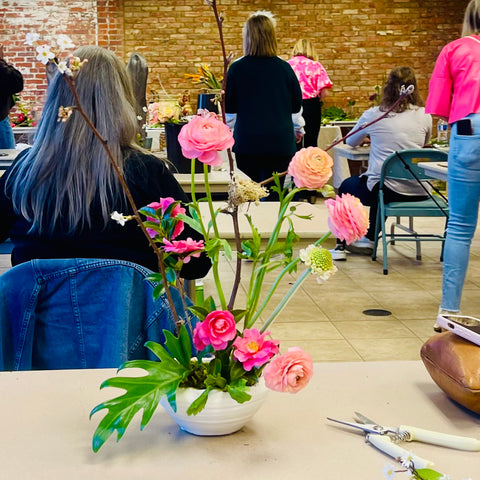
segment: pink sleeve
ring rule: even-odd
[[[317,62],[316,61],[317,67],[317,72],[316,76],[317,88],[319,94],[321,90],[325,88],[330,88],[334,85],[333,84],[329,77],[325,69],[321,63]]]
[[[444,48],[437,59],[429,84],[429,91],[425,108],[426,113],[429,113],[440,116],[449,117],[452,98],[452,90],[453,84],[448,62],[446,49]]]

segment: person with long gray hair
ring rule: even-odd
[[[480,198],[480,18],[480,0],[471,0],[467,6],[465,11],[461,38],[454,40],[443,47],[437,59],[429,84],[429,91],[426,104],[427,111],[448,121],[451,127],[448,160],[448,175],[447,179],[449,208],[449,216],[444,254],[442,296],[439,314],[455,313],[459,315],[463,288],[469,261],[470,247],[477,224]],[[439,326],[435,324],[433,329],[440,331]]]
[[[117,175],[101,143],[79,113],[75,111],[66,122],[59,119],[59,108],[75,105],[73,94],[62,75],[57,73],[50,83],[42,116],[32,148],[22,152],[12,166],[0,179],[0,242],[10,237],[14,246],[12,253],[12,266],[36,258],[105,258],[127,260],[144,266],[152,270],[158,270],[158,262],[153,250],[135,221],[128,222],[123,227],[110,218],[112,212],[117,211],[127,215],[132,213]],[[98,46],[85,46],[77,49],[74,55],[87,61],[80,70],[75,80],[76,89],[83,109],[107,143],[138,207],[159,201],[160,197],[170,197],[186,203],[187,197],[163,161],[143,150],[136,142],[138,128],[131,85],[125,65],[114,53]],[[210,261],[203,255],[184,265],[180,275],[187,279],[203,277],[210,269]],[[178,239],[190,237],[198,240],[202,237],[186,224],[184,230]]]

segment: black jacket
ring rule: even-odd
[[[21,73],[11,65],[6,63],[3,59],[0,59],[0,121],[6,118],[11,108],[13,107],[14,103],[12,95],[23,90],[23,77]]]

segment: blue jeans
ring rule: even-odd
[[[15,141],[12,129],[9,120],[8,115],[6,118],[0,121],[0,149],[15,149]]]
[[[444,254],[443,280],[441,308],[449,311],[458,312],[460,308],[462,292],[468,266],[471,243],[477,224],[480,195],[480,114],[472,114],[468,116],[472,123],[474,136],[458,135],[456,122],[452,125],[449,150],[448,183],[448,195],[450,214],[448,223]]]

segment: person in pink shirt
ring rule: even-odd
[[[293,57],[288,62],[294,71],[299,81],[302,92],[303,117],[305,121],[305,134],[303,140],[303,147],[316,146],[321,123],[321,101],[327,94],[329,90],[333,85],[324,67],[317,59],[317,55],[311,41],[304,39],[299,39],[295,45],[292,53]]]
[[[439,314],[459,313],[462,293],[468,266],[471,242],[477,225],[480,196],[480,0],[471,0],[466,8],[461,38],[448,43],[441,51],[437,59],[429,84],[429,92],[426,104],[426,111],[447,120],[451,126],[448,163],[448,193],[450,213],[445,244],[441,304]],[[440,330],[436,323],[433,329]]]

